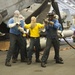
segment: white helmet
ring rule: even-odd
[[[15,18],[16,17],[19,17],[20,13],[19,10],[16,10],[14,13]]]

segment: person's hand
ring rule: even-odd
[[[25,30],[24,33],[24,34],[28,34]]]
[[[50,21],[50,25],[54,25],[54,22]]]
[[[16,22],[16,25],[20,25],[20,22]]]
[[[43,25],[46,25],[44,21],[43,20]]]

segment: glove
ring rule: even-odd
[[[24,30],[25,29],[19,26],[18,29],[19,30],[23,33],[26,34],[28,33]]]
[[[16,22],[16,24],[20,25],[20,22]]]
[[[19,26],[18,29],[19,30],[22,32],[25,30],[23,28]]]
[[[53,25],[54,25],[54,22],[50,21],[50,24]]]
[[[11,23],[13,24],[9,24],[8,27],[11,28],[17,25],[15,24],[17,23]]]
[[[26,30],[25,32],[24,30],[24,34],[27,34]]]
[[[20,26],[20,22],[16,22],[16,25],[19,26]]]

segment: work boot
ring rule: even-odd
[[[25,62],[27,62],[28,58],[25,58]]]
[[[44,62],[41,62],[41,67],[44,67],[45,69],[46,66]]]
[[[28,66],[29,65],[33,62],[29,59],[27,61]]]
[[[38,63],[42,62],[38,59],[38,61],[36,58],[36,62]]]
[[[22,60],[20,61],[22,62],[27,62],[29,60],[26,58]]]
[[[63,64],[65,63],[59,60],[55,62],[58,64]]]
[[[47,61],[45,61],[45,64],[47,64]]]
[[[12,59],[12,63],[16,63],[17,59]]]
[[[25,62],[25,58],[22,59],[21,57],[21,62]]]
[[[11,66],[10,62],[5,62],[5,66],[11,67]]]
[[[60,61],[64,61],[63,60],[60,56],[59,59]],[[54,59],[56,60],[55,56]]]

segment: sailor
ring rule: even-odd
[[[44,24],[37,23],[36,21],[36,17],[34,16],[32,16],[31,19],[31,23],[25,25],[25,28],[28,29],[29,29],[30,33],[30,44],[28,53],[27,57],[28,55],[28,59],[27,63],[29,66],[32,62],[32,56],[34,48],[35,46],[36,52],[35,50],[36,60],[35,60],[38,64],[40,61],[39,57],[40,47],[40,33],[39,32],[41,28],[44,28]]]
[[[57,30],[59,26],[59,22],[57,20],[56,22],[55,16],[54,18],[55,13],[49,13],[48,16],[48,21],[46,20],[47,21],[46,24],[47,24],[45,28],[46,28],[46,36],[47,40],[46,43],[46,47],[44,51],[43,55],[41,59],[41,67],[46,67],[46,62],[48,58],[51,46],[53,45],[55,52],[55,59],[56,63],[60,64],[64,64],[63,63],[59,58],[59,45],[60,47],[57,33]]]
[[[18,28],[22,33],[23,38],[25,47],[24,52],[25,50],[24,54],[25,52],[25,60],[21,60],[21,62],[26,62],[27,60],[27,55],[26,44],[27,46],[26,41],[26,29],[25,29],[20,26]],[[12,63],[16,63],[16,62],[18,59],[19,52],[20,54],[21,55],[20,48],[19,50],[19,46],[16,42],[16,47],[14,51],[13,52],[12,59]],[[22,21],[20,20],[25,21],[25,17],[24,19],[23,15],[20,14],[19,17],[20,21]],[[24,22],[24,23],[25,23],[26,22]],[[23,56],[21,56],[21,57],[22,57]]]
[[[17,10],[14,12],[14,16],[11,18],[9,20],[7,25],[10,29],[10,45],[9,49],[7,53],[5,64],[7,66],[11,66],[11,65],[10,61],[14,50],[15,50],[16,43],[19,45],[21,53],[21,61],[24,61],[25,59],[25,55],[24,57],[25,53],[24,55],[25,50],[24,52],[25,48],[24,41],[23,40],[21,32],[18,28],[20,25],[23,29],[24,27],[24,21],[19,19],[20,12]]]

